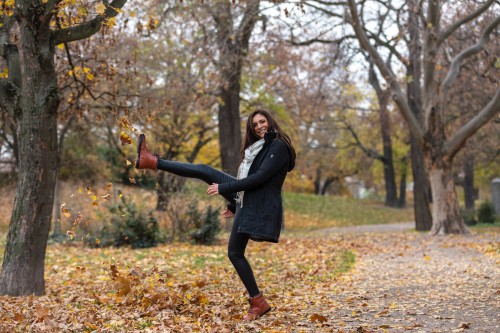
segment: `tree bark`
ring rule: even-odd
[[[409,10],[408,27],[409,41],[409,56],[407,68],[407,83],[407,94],[408,104],[415,118],[421,127],[423,123],[422,96],[420,81],[422,76],[421,63],[422,50],[418,12],[419,9],[417,0],[411,0],[408,2]],[[431,230],[432,224],[432,217],[430,209],[430,187],[427,173],[425,169],[424,156],[420,145],[410,132],[410,137],[413,183],[414,183],[413,190],[414,195],[413,198],[416,230],[421,231],[427,231]]]
[[[431,230],[432,224],[432,216],[430,208],[431,197],[430,196],[430,186],[429,181],[424,164],[424,159],[422,150],[415,140],[411,138],[411,152],[412,166],[413,184],[414,182],[413,193],[414,212],[416,225],[415,227],[417,231],[427,231]]]
[[[471,153],[467,153],[466,156],[463,169],[464,173],[463,185],[464,191],[465,211],[467,216],[473,216],[475,209],[475,200],[474,177],[474,155]]]
[[[217,28],[217,41],[220,54],[220,58],[221,82],[219,95],[221,100],[218,117],[219,125],[219,140],[221,155],[222,170],[232,175],[236,175],[240,161],[241,137],[240,112],[240,83],[244,57],[247,56],[250,37],[256,22],[260,3],[260,0],[249,0],[246,4],[245,12],[237,29],[233,29],[233,19],[231,11],[231,4],[228,2],[219,2],[215,5],[214,18]]]
[[[51,238],[57,241],[59,241],[63,239],[62,229],[61,224],[61,203],[60,199],[61,193],[61,183],[58,176],[59,172],[57,167],[56,177],[56,181],[54,194],[53,217],[53,229],[52,233]]]
[[[49,25],[41,16],[37,25],[25,19],[33,14],[31,4],[20,6],[20,11],[26,13],[20,17],[20,56],[24,71],[22,78],[22,93],[19,97],[21,109],[17,121],[17,129],[19,144],[19,177],[9,229],[0,279],[0,294],[9,295],[41,295],[45,293],[44,274],[44,264],[46,247],[49,231],[54,197],[57,163],[57,110],[60,102],[53,59],[55,46],[51,43]]]
[[[432,215],[433,219],[433,223],[431,231],[431,235],[462,234],[466,234],[470,233],[463,220],[460,214],[453,177],[451,165],[441,167],[437,166],[432,166],[430,173],[430,179],[433,196]]]
[[[373,62],[370,62],[369,75],[369,82],[375,90],[377,96],[379,108],[379,120],[381,135],[383,146],[383,154],[382,158],[378,158],[383,164],[385,192],[386,194],[384,204],[389,207],[397,207],[397,187],[395,177],[391,133],[391,123],[388,111],[388,107],[391,89],[383,89],[380,85],[379,80],[375,72]]]
[[[314,192],[316,195],[320,194],[321,184],[321,173],[322,173],[320,168],[316,168],[316,173],[314,181]]]
[[[227,86],[224,86],[220,95],[222,102],[219,108],[218,120],[219,124],[219,140],[221,155],[221,160],[222,170],[234,176],[237,174],[238,166],[240,162],[240,151],[242,143],[241,138],[240,115],[240,86],[239,82],[241,74],[237,72],[237,77],[226,77],[223,79],[227,82]]]
[[[324,196],[325,196],[327,191],[330,186],[336,179],[337,178],[331,177],[327,177],[324,182],[321,191],[321,195]]]
[[[180,192],[184,187],[186,180],[186,178],[175,175],[169,173],[161,172],[158,176],[157,181],[158,179],[157,198],[157,203],[156,210],[163,211],[167,209],[170,200],[170,196],[174,193]]]
[[[60,99],[54,62],[54,46],[60,43],[86,38],[98,31],[106,17],[115,16],[127,0],[115,0],[110,4],[106,3],[107,7],[105,15],[98,15],[95,19],[75,27],[76,30],[67,29],[57,39],[50,28],[50,21],[56,10],[54,0],[44,3],[37,1],[16,1],[15,20],[18,24],[19,36],[17,45],[9,45],[10,48],[16,48],[16,52],[5,52],[5,43],[9,41],[9,30],[14,27],[9,17],[0,32],[0,56],[5,57],[4,53],[8,53],[9,80],[0,80],[0,104],[11,113],[16,122],[19,148],[19,175],[0,278],[0,294],[16,296],[27,295],[41,295],[45,292],[44,269],[45,254],[53,207],[57,165],[57,115]],[[79,31],[87,31],[86,35],[72,34]],[[92,33],[85,28],[93,28]]]
[[[390,120],[387,108],[389,100],[389,95],[390,91],[388,91],[379,99],[380,113],[379,117],[383,147],[383,156],[384,176],[386,195],[384,205],[390,207],[397,207],[397,185],[396,185],[394,165],[393,159],[392,142],[390,130]]]
[[[402,208],[406,207],[406,185],[408,169],[407,163],[408,165],[407,156],[404,156],[401,161],[402,165],[401,170],[400,185],[399,196],[397,204],[397,207]]]

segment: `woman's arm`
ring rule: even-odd
[[[289,162],[289,154],[287,146],[282,142],[276,139],[271,145],[259,169],[253,174],[243,179],[234,181],[229,183],[218,184],[218,193],[221,194],[232,193],[250,190],[263,184],[273,176]]]

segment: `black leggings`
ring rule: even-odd
[[[259,290],[251,267],[244,255],[249,239],[249,235],[237,232],[239,220],[235,219],[230,236],[228,244],[228,256],[236,271],[248,292],[251,298],[259,294]],[[168,160],[158,159],[158,169],[172,173],[180,176],[199,179],[209,184],[217,183],[218,184],[231,182],[237,179],[230,175],[204,164],[196,164],[177,162]],[[235,193],[221,195],[230,202],[234,202],[235,197]]]

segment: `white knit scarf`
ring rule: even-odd
[[[237,179],[242,179],[247,178],[250,167],[254,160],[255,156],[259,153],[263,146],[265,141],[264,139],[260,139],[247,148],[245,150],[245,155],[239,167],[238,172]],[[237,192],[236,202],[243,207],[243,203],[244,191]]]

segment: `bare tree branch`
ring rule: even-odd
[[[391,45],[389,41],[384,41],[380,39],[378,35],[370,33],[370,32],[365,30],[366,33],[370,35],[370,38],[373,38],[377,43],[378,44],[385,47],[401,61],[404,65],[408,65],[408,59],[401,55],[396,49],[393,45]]]
[[[449,156],[453,157],[460,149],[464,144],[466,140],[470,137],[493,117],[495,114],[500,112],[500,88],[498,88],[494,96],[490,102],[473,118],[468,122],[449,140],[445,146],[445,150]]]
[[[380,155],[379,153],[372,149],[368,148],[363,144],[359,138],[359,137],[356,132],[351,125],[346,122],[345,123],[346,126],[345,129],[348,130],[355,141],[355,146],[359,147],[368,157],[378,160],[382,162],[385,162],[384,156]]]
[[[255,24],[258,19],[258,15],[260,3],[260,0],[248,0],[247,3],[244,14],[237,32],[238,38],[242,44],[240,51],[246,53],[248,49],[249,41],[251,34]]]
[[[356,6],[355,0],[348,0],[351,14],[352,16],[352,25],[358,38],[361,47],[367,51],[373,59],[379,70],[390,86],[393,94],[393,98],[398,106],[410,129],[415,139],[422,144],[423,138],[423,132],[419,125],[406,100],[402,90],[395,76],[384,62],[380,55],[370,43],[361,25]]]
[[[438,46],[457,29],[464,24],[472,20],[488,9],[495,1],[496,0],[488,0],[484,5],[480,7],[474,12],[466,16],[454,23],[441,33],[440,34],[437,40],[437,44]]]
[[[500,15],[494,21],[490,23],[488,27],[485,30],[479,41],[474,45],[462,51],[456,56],[453,59],[449,70],[445,79],[442,84],[443,90],[448,90],[458,75],[459,73],[461,64],[464,59],[473,55],[477,53],[482,50],[484,46],[489,40],[490,35],[493,30],[500,24]]]
[[[307,46],[311,45],[315,43],[326,44],[340,44],[344,41],[350,39],[354,39],[357,37],[354,35],[345,35],[335,40],[322,39],[318,37],[314,38],[304,41],[300,42],[296,42],[293,37],[293,35],[291,40],[285,40],[285,41],[294,46]]]
[[[342,12],[344,7],[347,3],[345,2],[339,2],[319,1],[305,1],[304,4],[305,5],[321,12],[330,16],[334,17],[343,18],[343,13],[339,14],[332,11],[326,9],[326,8],[311,4],[313,3],[311,2],[315,2],[322,5],[333,6],[341,6]]]

